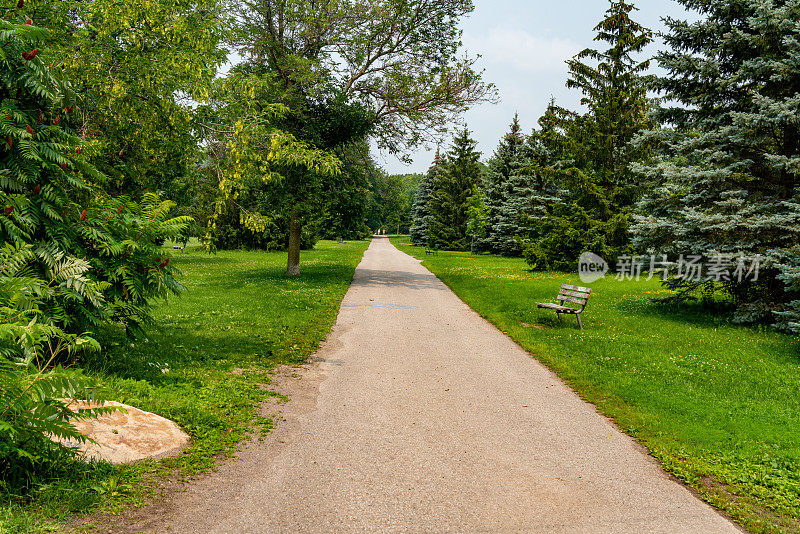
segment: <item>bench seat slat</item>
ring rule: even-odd
[[[589,294],[570,291],[562,290],[560,292],[559,290],[559,295],[571,296],[572,297],[583,299],[588,301],[588,300],[590,296]]]
[[[560,295],[556,298],[561,301],[565,301],[577,304],[583,306],[586,304],[587,300],[588,299],[576,298],[568,296]]]
[[[584,287],[568,285],[569,284],[563,284],[562,286],[561,284],[561,289],[572,291],[576,291],[586,293],[591,293],[593,289]]]
[[[557,304],[551,303],[537,303],[537,307],[555,310],[561,313],[575,313],[579,311],[573,308],[568,307]]]

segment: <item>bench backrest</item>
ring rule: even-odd
[[[588,301],[592,291],[592,289],[578,286],[574,286],[566,284],[562,284],[557,298],[564,306],[564,302],[568,302],[580,305],[581,306],[580,310],[582,311],[585,307]]]

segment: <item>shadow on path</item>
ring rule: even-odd
[[[395,288],[399,287],[407,289],[418,290],[432,289],[442,291],[447,289],[433,274],[418,274],[404,271],[384,270],[379,270],[359,268],[356,273],[353,279],[352,285],[357,287],[378,286],[386,286]]]

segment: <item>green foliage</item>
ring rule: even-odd
[[[216,184],[213,208],[207,215],[208,231],[204,239],[210,248],[264,248],[268,250],[285,246],[288,236],[290,212],[286,207],[307,198],[308,202],[300,203],[304,209],[295,213],[313,230],[325,213],[325,181],[340,177],[342,173],[342,163],[333,151],[316,147],[281,128],[294,123],[292,110],[274,99],[274,79],[245,65],[232,70],[231,75],[216,84],[210,102],[199,111],[200,123],[207,149],[202,172],[209,184]],[[316,231],[307,232],[310,245],[316,240]]]
[[[321,236],[325,239],[335,240],[339,238],[350,240],[364,239],[372,234],[371,223],[376,204],[380,201],[379,191],[385,176],[370,155],[367,143],[352,143],[335,152],[342,162],[342,173],[330,179],[330,187],[325,198],[325,214],[320,226]]]
[[[236,31],[236,42],[249,57],[241,71],[259,77],[272,89],[259,103],[279,103],[291,110],[279,127],[319,150],[330,150],[374,138],[380,147],[396,153],[437,136],[443,126],[472,105],[490,98],[493,91],[474,69],[475,59],[457,57],[460,36],[459,19],[473,10],[470,0],[381,0],[368,4],[344,0],[326,2],[322,5],[309,1],[287,2],[280,0],[241,0],[235,3],[241,14]],[[299,275],[299,242],[302,226],[317,219],[324,210],[324,197],[334,184],[331,176],[305,172],[302,168],[280,169],[283,199],[279,201],[290,223],[288,273]]]
[[[417,246],[427,246],[429,243],[429,234],[432,217],[429,205],[431,198],[433,185],[438,179],[438,174],[443,172],[443,163],[439,149],[437,148],[436,156],[433,163],[421,180],[416,190],[413,203],[410,211],[411,225],[409,232],[411,243]]]
[[[376,172],[373,178],[371,192],[369,210],[366,218],[368,227],[373,230],[382,228],[389,233],[407,234],[410,228],[412,207],[422,175],[413,174],[399,175],[390,175],[380,172]]]
[[[620,208],[632,205],[640,195],[638,178],[630,169],[631,162],[642,160],[647,154],[647,144],[631,144],[635,136],[651,123],[646,117],[649,109],[646,86],[647,79],[641,75],[650,68],[650,61],[636,59],[653,40],[652,32],[632,19],[630,14],[638,8],[624,0],[611,0],[604,19],[595,27],[597,41],[608,43],[609,48],[602,52],[594,49],[585,49],[567,62],[570,73],[566,86],[583,92],[581,103],[589,109],[583,116],[567,113],[565,117],[572,120],[567,133],[568,152],[574,159],[574,166],[591,175],[593,182],[603,189],[612,206]],[[586,59],[595,62],[594,66],[585,64]]]
[[[467,215],[468,219],[467,226],[467,234],[471,237],[470,246],[471,253],[474,252],[475,238],[484,236],[488,225],[487,212],[483,194],[479,187],[476,184],[467,200]]]
[[[487,234],[484,239],[479,240],[478,244],[481,249],[497,253],[513,254],[516,247],[516,238],[521,229],[514,225],[506,207],[523,199],[527,192],[515,190],[513,180],[518,179],[522,169],[530,165],[525,153],[525,138],[521,131],[518,116],[515,115],[509,131],[500,142],[492,158],[488,163],[488,171],[482,186],[485,195],[487,222]]]
[[[783,259],[783,263],[777,265],[781,273],[778,278],[785,283],[788,291],[795,295],[800,295],[800,247],[796,246],[786,252]],[[796,300],[789,302],[790,310],[780,312],[776,312],[780,326],[785,329],[796,333],[800,333],[800,297]]]
[[[136,199],[144,191],[167,191],[170,196],[177,193],[176,185],[192,175],[198,154],[193,125],[194,115],[192,102],[206,102],[218,67],[226,60],[227,52],[220,46],[227,33],[226,3],[220,0],[199,0],[188,3],[181,0],[86,0],[78,2],[26,1],[22,8],[7,10],[22,21],[29,16],[35,25],[51,30],[50,44],[43,54],[48,62],[58,64],[58,68],[73,83],[80,103],[80,124],[82,136],[92,140],[92,148],[84,157],[108,177],[104,184],[106,192],[116,194],[125,193]]]
[[[189,477],[212,468],[224,456],[232,453],[247,435],[269,430],[273,423],[261,416],[261,403],[269,397],[281,397],[271,390],[269,370],[276,365],[303,362],[327,336],[367,244],[362,242],[340,244],[324,241],[307,254],[305,277],[289,280],[284,273],[285,253],[221,251],[211,257],[194,239],[183,253],[172,260],[182,270],[188,291],[179,299],[157,306],[152,312],[159,327],[148,331],[147,337],[125,342],[115,336],[98,338],[106,348],[103,352],[83,354],[80,362],[86,376],[103,381],[110,398],[161,415],[178,423],[193,439],[183,455],[158,462],[144,462],[128,465],[68,463],[39,476],[37,487],[24,498],[0,492],[0,532],[26,532],[43,530],[51,521],[68,522],[72,514],[90,512],[117,512],[124,506],[135,506],[157,494],[160,480],[166,476]]]
[[[593,294],[583,315],[586,330],[576,330],[574,322],[560,324],[552,312],[534,308],[532,301],[552,301],[561,283],[584,285],[574,273],[530,273],[522,259],[451,252],[428,256],[408,244],[406,238],[391,240],[403,251],[416,256],[467,304],[508,335],[567,382],[573,389],[646,447],[663,467],[698,492],[702,498],[728,514],[753,533],[796,532],[800,514],[800,449],[795,421],[800,417],[800,366],[798,337],[734,324],[729,316],[707,314],[698,306],[657,305],[649,300],[671,294],[656,281],[619,281],[609,278],[592,284]]]
[[[560,190],[552,197],[547,216],[536,224],[532,239],[525,240],[523,247],[537,269],[547,264],[563,269],[575,263],[582,252],[591,251],[604,257],[613,264],[617,257],[630,252],[630,237],[627,231],[632,219],[633,206],[643,192],[640,177],[630,170],[631,163],[647,159],[650,149],[649,143],[631,143],[649,123],[646,117],[649,108],[645,80],[641,74],[649,68],[649,61],[638,62],[635,58],[652,40],[652,33],[630,18],[630,14],[637,8],[624,1],[611,1],[605,17],[596,27],[596,40],[608,43],[610,48],[602,52],[592,49],[585,49],[568,62],[570,73],[567,86],[583,92],[582,104],[589,110],[582,115],[559,108],[552,103],[543,121],[550,125],[549,140],[562,146],[550,153],[558,156],[557,160],[548,162],[547,169],[537,164],[538,173],[553,175]],[[587,59],[597,63],[593,66],[585,63]]]
[[[467,234],[475,237],[484,235],[487,225],[486,207],[483,194],[476,184],[472,190],[470,195],[467,200],[467,214],[468,218],[467,229]]]
[[[492,97],[493,89],[482,82],[480,73],[474,70],[475,59],[458,57],[461,33],[458,22],[474,9],[471,0],[381,0],[367,4],[348,0],[327,1],[324,6],[305,0],[287,3],[281,0],[240,0],[234,5],[243,15],[236,36],[237,44],[252,53],[254,64],[266,66],[279,82],[280,96],[286,105],[301,112],[318,109],[325,115],[331,103],[360,104],[369,112],[379,146],[396,153],[425,139],[434,139],[443,127],[471,106]]]
[[[470,137],[470,133],[466,126],[453,140],[452,146],[445,159],[442,172],[437,173],[431,185],[431,196],[428,206],[431,216],[428,232],[430,244],[446,249],[468,250],[471,240],[467,230],[469,219],[469,199],[473,195],[474,189],[483,179],[483,170],[479,161],[480,153],[475,150],[477,143]]]
[[[605,52],[587,48],[567,62],[570,74],[567,86],[581,91],[587,111],[583,114],[560,108],[552,100],[531,136],[523,136],[517,116],[489,162],[487,176],[482,186],[486,198],[488,225],[486,236],[477,243],[482,250],[510,256],[523,254],[535,269],[567,268],[575,263],[582,252],[592,251],[612,261],[631,250],[628,232],[634,205],[644,191],[640,176],[630,170],[631,163],[649,158],[651,147],[647,142],[631,143],[649,125],[646,80],[641,74],[649,68],[649,62],[635,59],[652,40],[652,33],[629,17],[636,7],[624,1],[611,1],[604,18],[596,27],[596,40],[609,43]]]
[[[616,218],[604,223],[595,219],[577,203],[558,203],[553,208],[551,213],[541,224],[538,229],[542,237],[535,242],[523,244],[523,255],[531,268],[535,270],[553,270],[568,272],[575,271],[578,257],[585,251],[592,251],[602,257],[611,257],[614,251],[608,244],[606,236],[613,231],[613,225],[618,224]],[[628,225],[624,225],[619,231],[624,234]]]
[[[156,243],[180,233],[188,222],[187,218],[169,218],[172,203],[160,201],[154,194],[145,195],[140,205],[124,199],[115,199],[98,192],[93,184],[104,179],[86,160],[86,144],[70,129],[71,117],[77,114],[70,85],[57,77],[42,62],[38,55],[30,60],[23,58],[21,51],[39,47],[49,33],[30,25],[14,24],[0,20],[4,69],[0,91],[0,133],[8,139],[0,147],[0,205],[8,206],[0,213],[0,237],[6,246],[26,247],[22,268],[29,277],[42,279],[49,290],[41,294],[41,322],[58,326],[69,333],[82,333],[110,320],[135,330],[148,320],[149,301],[179,291],[174,271]],[[82,269],[84,273],[79,280],[69,276]]]
[[[30,490],[53,466],[71,457],[73,453],[71,449],[53,441],[50,437],[75,442],[82,442],[88,439],[74,427],[75,420],[91,418],[117,409],[113,407],[96,406],[72,410],[69,405],[72,400],[102,401],[104,396],[96,381],[85,376],[79,370],[57,367],[50,369],[37,369],[30,360],[12,361],[0,358],[0,493],[24,493]],[[30,328],[28,334],[41,341],[45,338]],[[55,337],[45,337],[48,342],[54,341]]]
[[[76,294],[88,298],[87,262],[61,258],[47,273],[47,281],[37,276],[27,265],[36,257],[28,244],[15,248],[7,242],[0,252],[0,493],[25,492],[56,463],[71,455],[71,450],[55,442],[51,438],[83,442],[87,439],[74,426],[75,420],[93,417],[114,409],[94,406],[74,411],[68,405],[74,400],[102,401],[102,392],[97,382],[84,376],[77,370],[51,367],[55,360],[81,352],[99,350],[98,342],[87,336],[66,333],[56,326],[43,321],[46,301],[52,301],[54,295],[63,301]]]
[[[636,169],[658,186],[641,202],[633,231],[638,248],[664,254],[709,256],[727,254],[763,257],[758,280],[695,283],[679,279],[667,282],[684,298],[699,298],[719,292],[736,303],[740,321],[780,322],[786,327],[792,327],[791,305],[798,297],[796,281],[796,246],[800,239],[800,191],[797,178],[800,159],[800,137],[797,124],[800,69],[797,62],[800,30],[794,22],[800,17],[800,7],[796,2],[748,0],[704,3],[686,0],[681,3],[702,15],[698,22],[668,19],[665,41],[670,48],[657,56],[660,64],[667,74],[655,80],[655,86],[672,105],[659,110],[659,119],[677,128],[651,132],[647,137],[660,143],[661,158],[654,164]]]
[[[547,235],[542,226],[553,210],[562,202],[563,184],[559,184],[553,168],[559,164],[564,148],[563,137],[558,129],[555,105],[551,102],[544,116],[539,119],[539,129],[535,129],[529,136],[523,136],[516,116],[509,131],[500,143],[488,165],[487,177],[482,186],[487,198],[488,227],[486,236],[477,243],[482,250],[505,255],[514,256],[539,246],[533,244]],[[556,248],[555,255],[561,254]]]

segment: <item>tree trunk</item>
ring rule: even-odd
[[[287,272],[287,276],[300,276],[300,253],[302,226],[300,223],[296,214],[292,214],[290,220],[288,251]]]

